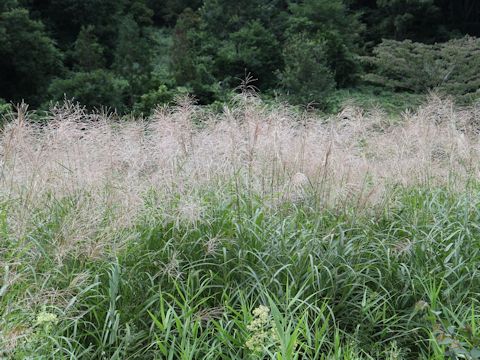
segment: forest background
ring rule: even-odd
[[[480,46],[476,36],[480,36],[480,2],[473,0],[235,0],[0,0],[0,114],[23,100],[35,109],[47,109],[54,102],[73,98],[90,109],[104,107],[117,110],[120,114],[131,113],[148,115],[156,105],[171,103],[178,94],[192,94],[201,105],[217,106],[228,100],[242,79],[249,78],[266,101],[287,101],[292,104],[309,105],[328,112],[336,112],[347,98],[359,102],[361,106],[382,105],[388,110],[399,110],[422,102],[424,94],[433,89],[454,96],[460,103],[470,103],[477,98],[480,85]]]

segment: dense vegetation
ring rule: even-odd
[[[474,38],[446,47],[424,44],[442,43],[468,35],[480,36],[480,2],[473,0],[264,0],[251,1],[205,0],[160,1],[149,0],[0,0],[0,98],[0,102],[19,102],[23,99],[36,108],[47,108],[52,101],[74,98],[91,108],[104,106],[114,108],[121,112],[149,113],[155,105],[171,102],[178,94],[191,93],[202,105],[229,99],[234,88],[250,73],[265,98],[285,97],[292,103],[304,104],[311,103],[322,108],[335,109],[336,90],[358,88],[368,95],[372,77],[364,74],[374,74],[377,94],[385,91],[423,93],[437,86],[451,67],[455,67],[455,85],[440,87],[450,93],[467,99],[475,98],[475,83],[457,88],[467,76],[462,71],[469,69],[468,75],[479,72],[479,62],[456,68],[457,55],[466,63],[462,42],[476,43]],[[383,54],[393,50],[400,58],[396,63],[413,60],[417,67],[401,66],[393,71],[385,68],[393,65]],[[441,64],[426,70],[423,63],[437,58],[437,52],[441,52]],[[398,84],[398,76],[411,80],[421,84]],[[426,76],[431,76],[431,81],[423,82]],[[375,61],[368,60],[377,54]]]
[[[0,359],[198,360],[202,359],[349,360],[480,360],[480,1],[467,0],[0,0]]]
[[[47,125],[30,122],[28,112],[16,113],[1,135],[2,170],[0,186],[0,357],[11,359],[233,359],[438,360],[480,359],[480,223],[478,109],[456,109],[452,102],[435,100],[393,123],[383,114],[350,108],[328,122],[278,106],[269,108],[254,98],[238,98],[219,115],[187,102],[158,112],[148,121],[116,121],[68,103],[51,111]]]

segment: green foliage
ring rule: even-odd
[[[189,88],[198,99],[200,104],[206,104],[212,102],[217,96],[219,91],[218,84],[213,74],[214,62],[211,56],[199,54],[201,42],[204,47],[212,45],[207,41],[203,42],[202,34],[199,33],[200,21],[200,17],[188,8],[179,18],[174,30],[173,41],[171,51],[171,70],[176,83],[181,86]]]
[[[112,358],[231,359],[267,358],[286,359],[445,359],[446,353],[453,359],[477,359],[480,339],[480,308],[476,298],[480,285],[477,261],[480,255],[477,224],[480,219],[478,190],[474,187],[465,193],[452,193],[446,189],[403,189],[393,194],[390,203],[365,217],[340,207],[335,213],[312,208],[306,204],[288,204],[277,210],[250,197],[240,189],[235,204],[214,194],[204,194],[203,200],[209,210],[194,222],[180,219],[172,221],[146,199],[144,216],[133,226],[100,229],[89,236],[102,236],[104,229],[114,238],[128,240],[122,249],[106,242],[104,256],[94,257],[67,254],[60,264],[55,259],[55,240],[62,232],[65,218],[77,214],[80,204],[74,199],[57,200],[39,212],[26,239],[31,252],[44,254],[36,258],[21,250],[19,241],[11,251],[4,251],[4,260],[15,265],[15,273],[1,267],[1,277],[15,284],[0,296],[0,354],[12,359],[61,357],[65,354],[78,359]],[[36,293],[51,294],[37,299],[39,304],[24,301]]]
[[[176,23],[179,16],[187,9],[197,10],[202,4],[204,0],[164,0],[160,2],[156,0],[148,0],[148,4],[150,8],[154,11],[154,20],[158,25],[163,26],[173,27]]]
[[[133,112],[136,114],[150,115],[153,110],[158,106],[172,104],[177,96],[186,95],[188,94],[188,89],[184,88],[169,89],[166,85],[160,85],[158,88],[140,96],[139,100],[134,104],[133,108]]]
[[[470,0],[452,2],[448,0],[246,0],[166,0],[161,2],[152,0],[2,0],[0,6],[0,97],[16,102],[24,99],[35,108],[48,101],[46,91],[54,79],[70,79],[74,71],[82,74],[103,70],[128,81],[127,95],[116,101],[124,111],[131,111],[135,104],[153,103],[160,86],[166,85],[168,89],[185,88],[203,105],[224,101],[246,76],[256,79],[255,85],[264,96],[272,98],[279,92],[295,94],[290,101],[300,103],[313,98],[325,107],[324,94],[329,93],[332,84],[329,73],[333,76],[335,89],[340,90],[363,85],[360,81],[363,75],[359,56],[383,57],[378,52],[392,51],[393,57],[405,58],[406,64],[393,59],[399,68],[387,70],[377,67],[368,78],[378,84],[386,83],[383,78],[390,77],[398,84],[390,82],[384,86],[405,91],[425,92],[441,83],[443,92],[462,95],[462,101],[472,101],[476,80],[471,67],[460,65],[448,76],[450,64],[466,64],[469,51],[475,53],[475,47],[467,44],[464,50],[451,42],[451,50],[443,49],[440,56],[421,46],[461,37],[466,34],[480,37],[479,2]],[[319,85],[319,89],[307,89],[303,71],[313,65],[308,58],[318,46],[322,46],[321,66],[314,72],[322,78],[307,81],[313,86]],[[307,59],[295,62],[287,53],[300,36],[305,43]],[[375,48],[383,39],[410,40],[410,45],[386,42]],[[417,75],[406,81],[400,79],[403,73]],[[456,77],[455,81],[444,81],[441,76]],[[424,65],[425,70],[410,70],[409,63],[416,69]],[[302,54],[301,49],[294,49],[297,54]]]
[[[19,101],[26,98],[33,105],[38,105],[44,98],[44,94],[50,80],[54,76],[62,73],[62,61],[61,53],[55,48],[54,43],[47,35],[42,23],[31,19],[27,10],[10,6],[6,6],[0,15],[0,97],[10,100]]]
[[[117,109],[120,113],[124,108],[124,99],[127,95],[129,87],[128,81],[117,77],[110,72],[100,69],[89,72],[80,72],[72,73],[70,78],[62,79],[57,79],[52,82],[48,90],[50,98],[54,101],[60,101],[72,98],[91,109],[96,108],[107,107],[113,109]]]
[[[174,79],[179,84],[184,85],[193,82],[197,79],[196,59],[194,55],[195,37],[195,30],[198,29],[199,23],[199,17],[191,9],[187,9],[179,18],[174,30],[173,41],[171,51],[171,67]]]
[[[152,18],[154,14],[154,12],[147,4],[145,0],[130,0],[127,4],[127,6],[124,11],[127,14],[133,17],[133,19],[140,27],[144,27],[149,26],[153,24]]]
[[[448,36],[444,20],[442,23],[441,10],[437,5],[438,1],[434,0],[379,0],[375,2],[375,6],[365,9],[366,15],[366,20],[369,26],[369,31],[367,35],[369,41],[379,42],[382,38],[386,38],[400,40],[410,39],[414,41],[427,42],[439,41],[445,40]]]
[[[366,76],[366,80],[370,82],[394,89],[399,89],[408,90],[416,92],[423,92],[437,85],[441,76],[436,65],[437,55],[434,48],[425,44],[415,43],[409,40],[402,42],[391,40],[385,40],[373,50],[373,57],[366,58],[366,62],[374,66],[374,71]]]
[[[258,80],[255,85],[262,91],[272,90],[276,84],[275,71],[282,66],[281,49],[278,37],[284,31],[276,25],[281,12],[266,1],[251,2],[247,1],[239,1],[234,4],[224,0],[207,0],[198,12],[194,13],[187,9],[177,22],[172,51],[172,61],[175,65],[174,72],[178,80],[177,84],[190,87],[201,102],[217,100],[239,85],[240,81],[249,74]],[[185,78],[190,79],[185,83]]]
[[[128,16],[123,19],[120,25],[114,61],[112,66],[115,72],[129,82],[128,99],[127,105],[132,106],[137,96],[144,93],[148,89],[149,81],[149,76],[152,70],[151,61],[151,54],[148,41],[142,29],[132,16]]]
[[[458,97],[460,101],[467,103],[480,98],[480,39],[471,37],[464,37],[466,38],[452,40],[441,46],[440,55],[442,63],[441,73],[446,74],[439,86],[439,90],[447,94],[451,94]]]
[[[279,74],[280,83],[284,91],[292,102],[305,105],[309,103],[313,103],[321,107],[326,105],[327,98],[335,87],[335,81],[334,76],[328,65],[326,50],[327,46],[325,42],[319,39],[315,40],[308,39],[303,35],[291,38],[284,51],[285,66],[285,70]]]
[[[282,14],[288,2],[280,0],[273,2],[266,0],[251,1],[247,0],[239,0],[234,2],[227,0],[204,0],[199,12],[205,30],[212,38],[212,40],[227,40],[231,34],[238,31],[248,23],[254,21],[259,21],[264,27],[270,28],[275,35],[284,29],[285,24],[278,24],[277,20]]]
[[[326,109],[330,114],[337,114],[347,105],[353,105],[366,110],[380,109],[385,111],[392,116],[397,116],[407,110],[414,110],[424,103],[426,96],[423,94],[417,94],[406,92],[396,92],[385,87],[373,86],[362,86],[354,88],[341,89],[332,93],[328,98]]]
[[[367,81],[397,90],[406,90],[421,93],[433,89],[455,96],[462,101],[470,101],[478,97],[478,90],[480,86],[480,62],[479,58],[480,50],[480,40],[472,37],[466,37],[462,39],[456,39],[442,44],[429,45],[407,41],[399,42],[392,40],[384,40],[379,46],[374,49],[374,56],[367,58],[367,62],[373,66],[374,70],[365,77]]]
[[[11,104],[7,103],[4,99],[0,98],[0,116],[4,115],[8,113],[12,110]]]
[[[225,85],[231,88],[238,86],[238,79],[248,73],[252,76],[258,79],[257,86],[261,89],[265,89],[272,88],[275,84],[274,72],[282,66],[281,48],[279,43],[273,34],[261,24],[257,19],[246,24],[237,31],[229,34],[229,38],[221,42],[215,61],[216,77],[223,79]]]
[[[131,0],[53,0],[37,1],[23,0],[30,11],[43,21],[52,33],[62,49],[67,50],[75,41],[82,27],[89,26],[94,26],[96,33],[100,40],[100,43],[106,48],[108,57],[110,57],[116,36],[120,14],[124,7]]]
[[[18,0],[2,0],[0,3],[0,12],[5,12],[19,7],[19,5]]]
[[[104,48],[98,43],[98,39],[95,34],[93,26],[82,27],[82,28],[74,45],[74,50],[72,56],[75,63],[75,69],[79,71],[91,71],[105,67]]]
[[[10,114],[13,110],[11,104],[7,103],[4,99],[0,98],[0,127],[1,129],[4,125],[6,120],[6,116]]]
[[[355,82],[356,76],[359,69],[354,56],[361,38],[362,27],[356,16],[349,12],[342,0],[308,0],[304,1],[294,2],[290,5],[292,15],[289,20],[289,27],[286,35],[295,37],[300,33],[304,34],[304,37],[323,42],[324,50],[327,63],[335,77],[336,84],[342,87]]]
[[[171,81],[174,81],[171,72],[171,61],[170,50],[172,47],[173,38],[172,31],[167,29],[159,29],[151,31],[150,36],[152,42],[152,76],[158,78],[158,82],[165,82],[167,78]]]

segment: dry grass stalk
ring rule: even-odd
[[[406,114],[398,124],[390,123],[386,115],[378,111],[368,113],[354,108],[347,108],[338,116],[324,121],[307,114],[297,115],[288,107],[268,108],[249,95],[219,115],[207,113],[185,100],[175,108],[158,110],[148,121],[115,121],[106,115],[90,114],[80,107],[68,103],[52,110],[50,120],[45,126],[29,122],[25,107],[20,109],[16,120],[7,125],[0,137],[0,197],[10,208],[9,225],[19,239],[27,233],[38,208],[50,202],[68,198],[75,199],[73,215],[66,219],[55,240],[63,249],[59,256],[97,237],[100,221],[105,229],[117,229],[133,223],[144,207],[145,194],[153,188],[158,198],[158,207],[164,209],[166,216],[182,216],[191,222],[200,219],[202,211],[198,199],[204,191],[212,191],[222,196],[223,190],[234,184],[273,202],[292,198],[317,197],[317,203],[326,206],[353,201],[361,208],[380,200],[388,186],[422,184],[439,185],[450,184],[462,185],[470,176],[478,177],[479,143],[474,127],[479,119],[478,108],[456,109],[451,102],[434,97],[415,113]],[[93,255],[102,251],[98,244],[90,242],[87,247]],[[183,199],[175,211],[166,205],[179,198]],[[105,227],[105,214],[110,213]],[[104,240],[110,240],[106,231]]]

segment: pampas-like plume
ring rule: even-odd
[[[158,207],[181,198],[179,214],[193,221],[200,217],[200,209],[194,200],[205,190],[226,195],[232,188],[243,189],[274,204],[291,198],[289,192],[301,192],[303,198],[317,198],[315,203],[325,207],[349,201],[363,206],[381,200],[389,186],[422,184],[439,185],[451,184],[462,185],[469,177],[478,177],[479,144],[475,124],[479,123],[477,108],[456,109],[450,101],[433,97],[415,113],[406,114],[396,123],[389,122],[387,116],[380,112],[368,112],[352,108],[344,110],[340,116],[324,120],[310,114],[298,114],[286,106],[271,108],[248,96],[244,101],[238,99],[221,114],[209,113],[187,101],[172,109],[159,109],[149,120],[120,122],[103,115],[86,113],[81,107],[70,104],[54,108],[45,126],[30,122],[24,108],[19,110],[17,120],[8,123],[0,137],[0,197],[10,204],[9,226],[20,239],[35,218],[35,211],[44,203],[68,198],[75,199],[75,214],[63,226],[56,241],[67,249],[90,238],[100,221],[105,223],[105,208],[111,215],[104,235],[108,237],[108,229],[131,225],[144,208],[145,193],[154,190],[159,200]],[[88,244],[89,252],[97,253],[102,246]],[[165,206],[165,215],[178,216],[171,210]]]

